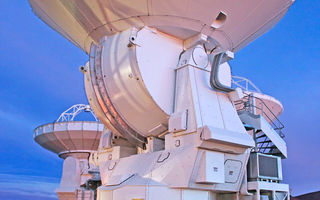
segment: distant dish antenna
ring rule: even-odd
[[[80,113],[85,112],[89,113],[90,112],[93,117],[94,117],[95,121],[99,121],[99,120],[94,113],[90,105],[80,104],[76,104],[69,108],[60,115],[56,122],[61,122],[74,121],[75,117],[80,114]]]

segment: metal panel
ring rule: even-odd
[[[149,186],[147,195],[148,195],[146,199],[153,200],[179,200],[181,197],[180,193],[181,193],[179,189],[171,189],[165,186]]]
[[[68,127],[68,123],[54,123],[54,131],[65,131],[69,128],[66,127]]]
[[[180,199],[185,200],[208,200],[209,198],[209,192],[207,191],[191,190],[183,190],[182,193],[182,198]]]
[[[236,132],[230,131],[223,129],[213,127],[209,126],[205,126],[204,129],[202,137],[203,140],[208,141],[215,141],[225,143],[236,144],[234,145],[245,147],[252,147],[254,146],[254,142],[250,135],[246,133]]]
[[[242,164],[242,162],[237,160],[230,160],[230,159],[225,161],[225,182],[228,183],[236,183],[238,180],[240,175]]]
[[[83,130],[83,124],[82,122],[78,123],[80,122],[68,122],[67,124],[66,122],[67,128],[67,130],[70,131],[78,131]]]
[[[118,189],[113,191],[113,199],[116,200],[120,200],[137,199],[145,199],[146,191],[146,187],[144,186],[129,186],[125,187],[119,188]]]
[[[100,188],[98,188],[97,191],[97,200],[113,200],[112,195],[113,191],[104,190]]]
[[[136,58],[139,66],[139,70],[143,79],[145,86],[153,99],[163,111],[169,115],[173,112],[174,93],[175,75],[175,69],[178,62],[179,56],[183,49],[183,41],[173,37],[167,37],[169,36],[153,29],[145,28],[137,32],[136,44],[139,46],[136,46]]]
[[[48,124],[46,125],[45,125],[41,128],[44,128],[42,130],[43,132],[41,133],[48,133],[53,131],[54,129],[54,124]]]
[[[98,128],[98,123],[91,123],[83,122],[83,129],[89,131],[97,131],[99,127]]]
[[[225,181],[224,157],[223,153],[208,151],[204,151],[202,155],[200,167],[198,171],[198,175],[196,181],[198,183],[224,183]]]

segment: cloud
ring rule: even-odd
[[[42,177],[32,176],[20,175],[4,174],[0,174],[0,199],[4,199],[27,200],[31,199],[36,200],[48,199],[49,200],[57,199],[57,194],[56,196],[55,190],[59,184],[59,180],[56,178]]]
[[[19,126],[28,127],[28,128],[33,125],[34,127],[36,123],[37,122],[29,120],[28,118],[21,114],[5,111],[0,109],[0,120],[6,121],[7,124],[8,122],[16,125],[19,124]]]

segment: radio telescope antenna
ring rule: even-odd
[[[98,184],[100,180],[97,169],[93,166],[89,164],[89,155],[98,149],[100,138],[104,129],[104,125],[99,121],[89,105],[83,104],[76,104],[64,111],[55,122],[41,125],[34,130],[34,140],[44,148],[56,154],[64,160],[62,177],[60,183],[60,187],[56,190],[58,197],[63,199],[63,195],[72,193],[76,190],[84,189],[86,187],[91,187],[92,184]],[[88,120],[79,119],[75,120],[78,115],[85,112],[85,113],[89,113],[94,117]]]
[[[59,200],[118,200],[123,199],[150,200],[194,200],[276,199],[289,200],[289,186],[282,183],[281,158],[287,158],[287,147],[281,131],[284,126],[278,119],[283,110],[281,102],[264,93],[248,79],[232,75],[232,67],[227,63],[234,58],[235,53],[273,27],[285,14],[295,0],[272,0],[241,1],[229,0],[220,1],[206,0],[163,0],[159,1],[143,0],[126,1],[122,0],[85,0],[79,1],[45,0],[29,0],[33,11],[48,25],[88,54],[88,62],[79,69],[84,75],[84,84],[87,98],[90,105],[78,104],[71,107],[61,114],[56,122],[38,127],[35,131],[35,140],[43,147],[65,159],[60,187],[57,191]],[[89,111],[97,122],[74,121],[78,114]],[[89,173],[93,168],[95,175]]]

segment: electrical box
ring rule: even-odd
[[[182,131],[187,130],[187,124],[188,110],[184,110],[184,111],[176,113],[174,113],[170,116],[169,121],[169,132],[178,132]]]
[[[215,183],[224,183],[225,181],[224,157],[224,154],[219,152],[205,151],[204,151],[201,158],[200,164],[196,181],[198,183],[212,184]]]
[[[268,155],[260,153],[251,153],[248,165],[248,179],[251,180],[265,179],[270,180],[282,180],[282,173],[281,158],[277,156]]]

